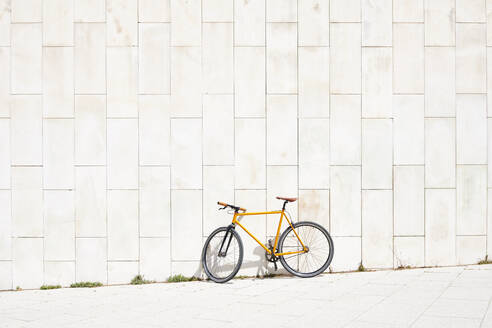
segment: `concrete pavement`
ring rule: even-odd
[[[345,327],[350,328],[383,327],[447,327],[492,327],[492,265],[474,265],[476,266],[330,274],[308,279],[281,277],[270,279],[236,279],[226,284],[217,284],[209,282],[163,283],[135,286],[130,285],[83,289],[32,290],[0,293],[0,327],[92,327],[218,327]]]

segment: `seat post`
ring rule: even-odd
[[[284,201],[282,209],[283,212],[285,209],[285,207],[288,202],[289,201]]]

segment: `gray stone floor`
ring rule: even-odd
[[[309,279],[282,277],[271,279],[253,279],[235,280],[223,285],[207,282],[200,282],[130,286],[115,286],[90,289],[63,289],[43,291],[39,290],[0,293],[0,327],[207,327],[412,327],[492,327],[492,265],[335,274],[327,274]]]

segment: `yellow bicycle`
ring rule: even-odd
[[[305,278],[313,277],[325,271],[333,260],[334,248],[332,238],[326,229],[315,222],[305,221],[294,223],[285,214],[285,207],[290,202],[294,202],[298,198],[275,197],[284,201],[282,210],[275,211],[246,213],[246,209],[221,202],[217,203],[224,209],[229,208],[234,211],[232,222],[229,226],[218,228],[209,235],[204,245],[202,253],[202,265],[207,276],[212,280],[219,283],[227,282],[235,276],[241,267],[243,256],[243,246],[241,238],[235,229],[236,225],[240,227],[260,245],[265,251],[266,259],[274,264],[276,271],[278,260],[288,272],[294,275]],[[274,242],[268,240],[267,246],[261,242],[239,222],[239,218],[245,216],[262,215],[267,214],[281,214]],[[288,226],[283,233],[279,236],[284,217],[287,222]]]

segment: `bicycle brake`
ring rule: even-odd
[[[223,210],[227,208],[227,206],[225,206],[218,209],[219,210]]]

